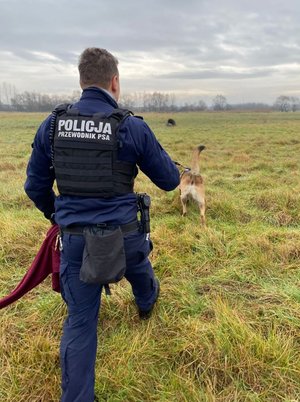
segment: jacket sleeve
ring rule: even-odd
[[[27,178],[24,187],[25,191],[28,196],[34,203],[37,208],[42,211],[47,219],[50,219],[51,214],[55,212],[54,202],[55,200],[55,194],[53,190],[54,176],[54,170],[50,167],[52,167],[50,148],[49,132],[50,124],[50,115],[40,126],[36,134],[32,147],[32,152],[27,168]]]
[[[142,128],[141,126],[142,134],[140,131],[142,142],[140,148],[139,157],[137,163],[140,169],[150,178],[153,183],[163,190],[170,191],[174,189],[179,185],[180,179],[179,170],[168,154],[159,143],[152,131],[146,123],[142,121]]]

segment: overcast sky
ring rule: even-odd
[[[123,0],[57,0],[0,0],[0,84],[4,82],[14,85],[18,91],[36,91],[44,93],[69,93],[79,89],[77,67],[78,56],[85,47],[95,46],[105,48],[113,53],[119,60],[122,93],[157,91],[175,93],[178,102],[202,99],[208,103],[216,94],[223,94],[229,103],[246,102],[252,101],[273,103],[276,97],[282,94],[300,96],[300,0]]]

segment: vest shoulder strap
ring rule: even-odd
[[[71,103],[64,103],[56,105],[52,113],[56,114],[60,114],[65,113],[69,108],[70,110]]]
[[[135,119],[136,118],[143,120],[144,120],[142,116],[138,115],[135,115]]]
[[[121,121],[126,118],[132,115],[134,115],[134,113],[127,109],[117,108],[113,110],[108,116],[109,117],[115,118],[119,121]]]
[[[57,116],[67,112],[66,111],[71,107],[69,106],[73,105],[69,103],[63,103],[55,106],[54,110],[52,112],[50,122],[49,138],[50,142],[50,151],[51,161],[52,165],[51,165],[50,169],[53,169],[54,161],[54,149],[53,145],[54,139],[55,126],[56,124]]]

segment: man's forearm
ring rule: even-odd
[[[50,219],[52,214],[55,212],[55,205],[54,207],[55,199],[55,194],[53,190],[44,190],[35,186],[28,180],[27,180],[24,187],[26,193],[29,198],[33,201],[35,205],[40,211],[44,213],[44,216],[48,219]]]

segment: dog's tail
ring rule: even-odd
[[[198,174],[200,170],[199,165],[199,156],[201,152],[205,149],[205,147],[204,145],[200,145],[194,149],[192,157],[191,170],[192,173]]]

